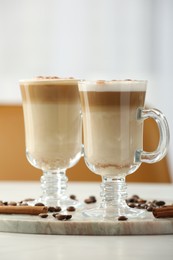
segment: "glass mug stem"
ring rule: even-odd
[[[117,216],[123,215],[126,213],[124,212],[127,206],[126,202],[127,196],[127,186],[125,182],[125,178],[118,178],[102,177],[102,184],[100,185],[101,189],[100,195],[101,199],[101,203],[100,207],[106,209],[103,215],[103,217],[112,217],[112,215]],[[121,204],[121,208],[120,206]]]
[[[102,178],[102,182],[100,186],[101,190],[100,194],[101,202],[98,208],[97,209],[93,208],[94,209],[85,210],[83,213],[84,216],[98,219],[102,219],[115,220],[119,217],[121,216],[125,216],[128,218],[134,218],[138,217],[142,218],[146,216],[146,211],[143,209],[132,208],[128,206],[126,201],[127,199],[127,185],[125,179],[125,177],[111,177],[103,176]]]
[[[150,118],[152,118],[157,124],[159,131],[159,135],[160,137],[158,145],[156,150],[152,152],[147,152],[142,150],[138,150],[136,151],[135,160],[137,162],[154,163],[159,161],[166,155],[168,148],[170,138],[170,134],[168,124],[166,119],[162,112],[156,109],[147,109],[139,108],[137,114],[137,120],[144,120]]]
[[[66,192],[67,188],[67,183],[68,179],[66,176],[65,171],[58,172],[56,171],[52,172],[46,171],[44,171],[42,176],[41,177],[41,183],[42,195],[41,200],[45,202],[46,200],[46,204],[49,205],[53,205],[58,204],[56,205],[61,205],[61,204],[60,200],[63,198],[67,198]]]

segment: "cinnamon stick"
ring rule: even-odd
[[[154,208],[153,210],[153,214],[155,218],[169,218],[173,217],[173,205],[169,205],[162,207],[158,208]]]
[[[46,213],[48,212],[48,208],[44,206],[0,206],[0,214],[22,214],[35,215],[39,215],[41,213]]]

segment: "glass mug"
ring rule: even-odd
[[[21,80],[20,85],[23,107],[25,131],[26,155],[28,160],[33,166],[42,170],[43,174],[41,180],[42,196],[35,202],[41,202],[49,206],[59,206],[64,207],[71,205],[78,207],[80,203],[67,197],[66,191],[67,185],[66,169],[75,165],[80,159],[82,151],[82,127],[81,108],[77,80],[73,79],[60,79],[56,77],[50,78],[45,78],[41,77],[31,80]]]
[[[90,209],[84,211],[84,215],[98,218],[116,218],[122,215],[129,218],[138,217],[143,217],[146,211],[128,207],[126,200],[127,197],[125,177],[134,172],[139,168],[142,162],[149,163],[155,163],[162,159],[166,154],[169,142],[169,128],[165,116],[159,111],[155,109],[144,109],[147,81],[129,80],[95,81],[87,81],[83,80],[78,82],[83,118],[84,140],[84,156],[85,162],[89,169],[102,177],[101,192],[101,203],[99,207]],[[156,150],[152,152],[147,152],[143,151],[143,121],[148,118],[153,118],[156,122],[158,126],[160,134],[160,138],[158,146]]]

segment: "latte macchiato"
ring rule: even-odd
[[[132,81],[128,80],[126,81],[104,81],[90,82],[88,81],[79,83],[79,89],[83,114],[84,134],[85,157],[87,164],[91,170],[103,176],[125,176],[134,168],[139,167],[135,164],[134,159],[136,150],[143,148],[143,120],[137,120],[137,109],[144,106],[146,87],[146,81]]]
[[[79,98],[77,80],[71,79],[45,78],[42,77],[37,79],[20,81],[20,85],[23,104],[25,127],[25,134],[27,154],[28,159],[34,166],[44,170],[58,170],[65,169],[72,166],[76,163],[76,158],[80,158],[81,153],[82,137],[81,107]]]

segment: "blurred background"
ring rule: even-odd
[[[62,77],[71,76],[79,78],[120,79],[148,79],[148,89],[146,102],[150,106],[159,108],[166,116],[168,120],[170,128],[170,132],[173,133],[173,122],[172,118],[173,100],[172,88],[173,84],[172,80],[173,68],[173,0],[73,0],[0,0],[0,104],[21,104],[21,98],[18,83],[18,79],[29,78],[40,75],[57,75]],[[171,138],[168,157],[170,170],[173,180],[173,142]],[[0,148],[3,150],[2,143]]]

